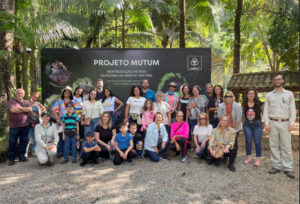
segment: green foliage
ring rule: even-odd
[[[278,14],[273,17],[272,26],[268,32],[270,45],[272,49],[280,55],[282,62],[292,70],[299,69],[299,24],[300,20],[299,15],[299,4],[295,1],[280,0],[281,6],[277,10]]]

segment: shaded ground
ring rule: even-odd
[[[239,140],[239,153],[236,163],[237,172],[233,173],[229,171],[225,165],[218,167],[208,165],[203,161],[201,162],[190,153],[188,162],[184,164],[177,158],[171,156],[171,161],[161,161],[157,163],[153,163],[146,159],[142,161],[135,160],[133,164],[125,163],[118,167],[114,166],[111,161],[106,160],[97,165],[88,164],[86,167],[82,168],[77,164],[68,163],[64,165],[58,163],[53,167],[38,166],[36,157],[31,157],[29,163],[17,163],[12,167],[8,167],[6,163],[0,164],[0,203],[7,203],[129,203],[251,203],[281,203],[286,204],[299,203],[299,151],[293,151],[294,157],[294,167],[296,179],[290,179],[282,173],[270,176],[267,172],[270,167],[270,163],[267,136],[263,137],[263,153],[262,166],[257,168],[252,165],[247,166],[242,163],[245,158],[244,137],[241,133]],[[293,150],[299,150],[299,129],[293,133]]]

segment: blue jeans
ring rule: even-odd
[[[246,153],[249,157],[251,154],[252,138],[254,138],[255,147],[256,151],[256,157],[261,157],[261,151],[262,147],[261,146],[262,128],[262,121],[258,120],[251,122],[246,120],[243,125],[244,132],[246,141]]]
[[[64,148],[64,159],[67,160],[68,160],[69,153],[70,149],[70,145],[71,143],[72,153],[72,159],[76,159],[77,158],[76,143],[76,136],[72,136],[72,137],[65,135]]]
[[[89,126],[84,126],[84,140],[86,140],[86,136],[88,132],[89,131],[90,131],[94,132],[96,128],[97,125],[99,124],[100,118],[93,118],[95,119],[91,119],[90,124]]]
[[[64,152],[64,145],[65,143],[62,138],[62,133],[63,132],[59,133],[59,141],[57,147],[57,155],[62,156]]]
[[[203,155],[204,157],[206,155],[208,146],[209,144],[209,142],[206,142],[205,147],[206,148],[202,149],[197,153],[195,154],[200,157],[201,156]],[[201,146],[202,142],[198,142],[198,145]]]
[[[110,112],[110,114],[112,121],[113,126],[117,125],[116,124],[117,117],[116,116],[113,112]]]
[[[162,151],[161,147],[162,143],[159,143],[157,146],[157,147],[159,151],[159,153],[154,152],[156,151],[151,151],[147,150],[145,151],[147,156],[149,157],[151,161],[156,162],[160,161],[159,160],[160,155],[161,155],[167,152],[169,144],[169,140],[166,144],[165,150],[164,148]]]
[[[36,145],[35,132],[35,128],[30,126],[29,125],[28,140],[28,144],[26,149],[26,153],[28,153],[30,145],[30,141],[31,137],[33,139],[33,143],[32,152],[35,152]]]
[[[192,141],[193,135],[193,130],[195,126],[196,125],[197,125],[198,120],[196,119],[188,119],[189,126],[190,130],[189,135],[189,142],[190,140],[192,144],[193,143],[193,139]]]
[[[18,138],[20,142],[19,145],[18,159],[23,159],[25,156],[27,146],[28,142],[28,136],[29,126],[25,126],[27,127],[11,128],[10,127],[9,136],[8,157],[9,161],[14,161],[16,156],[16,149],[18,140]]]

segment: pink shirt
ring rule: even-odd
[[[29,125],[29,113],[25,112],[19,113],[13,113],[9,112],[10,124],[10,128],[14,128],[25,127]],[[9,100],[8,104],[7,105],[7,109],[9,110],[18,106],[27,107],[31,107],[30,101],[24,100],[23,101],[18,103],[16,100]]]
[[[168,101],[166,101],[166,94],[168,93],[168,92],[165,94],[164,95],[164,102],[165,100],[170,106],[171,111],[172,111],[176,108],[174,107],[175,101],[175,94],[171,95],[168,95]],[[177,93],[176,96],[177,94],[176,101],[176,105],[177,105],[179,101],[179,97]]]
[[[171,140],[174,136],[175,135],[180,135],[185,138],[188,139],[189,135],[189,125],[188,123],[183,121],[183,126],[182,124],[180,128],[179,127],[178,129],[179,125],[177,122],[174,122],[171,126],[171,135],[170,133]],[[181,139],[179,138],[175,139],[177,140]],[[175,133],[176,128],[177,130]]]
[[[155,111],[144,111],[142,114],[142,126],[141,131],[146,130],[146,128],[153,122],[154,114],[155,116]]]

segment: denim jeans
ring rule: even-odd
[[[256,157],[261,157],[261,153],[262,149],[261,145],[262,131],[262,121],[260,120],[256,120],[252,122],[246,120],[243,125],[244,132],[246,141],[246,153],[249,157],[251,155],[252,139],[253,137],[256,151]]]
[[[116,124],[117,117],[116,116],[113,112],[110,112],[110,114],[112,121],[113,126],[117,125]]]
[[[73,136],[71,137],[67,135],[65,135],[64,148],[64,159],[67,160],[68,160],[69,153],[70,149],[70,145],[71,143],[72,153],[72,159],[76,159],[77,158],[76,143],[76,136]]]
[[[197,153],[195,154],[200,157],[200,156],[204,156],[204,158],[207,154],[209,143],[210,142],[206,142],[205,147],[206,148],[202,149]],[[198,142],[198,145],[201,146],[202,142]]]
[[[59,135],[59,141],[57,147],[57,155],[62,156],[64,153],[64,145],[65,141],[63,141],[62,136],[62,132],[60,132]]]
[[[188,121],[190,130],[189,135],[189,141],[191,142],[191,146],[193,142],[194,144],[192,137],[193,139],[193,130],[195,126],[196,124],[197,126],[197,121],[198,123],[197,119],[189,119]]]
[[[16,156],[16,150],[18,139],[20,140],[19,147],[18,157],[19,159],[23,159],[25,156],[27,146],[28,142],[28,134],[29,126],[25,126],[27,127],[11,128],[10,127],[9,136],[8,157],[9,161],[14,161]]]
[[[97,125],[99,124],[100,118],[93,118],[92,120],[91,118],[90,125],[88,126],[84,126],[84,140],[86,140],[86,136],[88,132],[89,131],[90,131],[94,132],[96,128]]]
[[[28,153],[30,145],[30,143],[31,137],[33,140],[33,144],[32,151],[34,154],[36,146],[35,132],[35,128],[30,126],[29,125],[28,138],[28,144],[26,149],[26,153]]]
[[[159,153],[154,152],[156,151],[151,151],[147,150],[145,151],[147,155],[150,159],[150,160],[154,162],[158,162],[159,160],[160,155],[161,155],[167,152],[169,144],[169,140],[166,144],[165,150],[164,148],[162,151],[161,147],[162,143],[159,143],[157,146],[157,147],[159,151]]]

